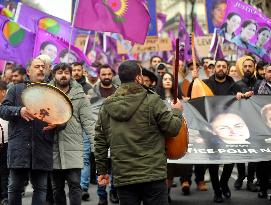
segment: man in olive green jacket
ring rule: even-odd
[[[83,129],[90,138],[92,146],[94,141],[90,136],[94,136],[94,126],[95,122],[92,115],[91,110],[90,103],[83,91],[82,86],[75,81],[71,79],[71,73],[72,71],[70,65],[61,63],[55,66],[53,70],[54,85],[67,94],[72,103],[73,109],[72,116],[66,124],[61,126],[57,127],[54,140],[53,157],[53,163],[52,182],[55,204],[58,205],[66,205],[65,186],[65,181],[67,181],[69,188],[69,197],[71,205],[77,205],[81,204],[81,189],[80,182],[81,170],[83,167]]]
[[[95,155],[97,166],[98,178],[99,184],[104,184],[108,182],[107,157],[108,147],[110,149],[114,179],[114,184],[117,188],[118,193],[121,205],[129,204],[130,205],[139,205],[142,200],[144,204],[157,205],[164,205],[168,204],[166,181],[167,173],[167,162],[165,150],[165,137],[173,137],[177,135],[181,126],[181,106],[180,102],[173,106],[173,112],[168,111],[167,107],[157,94],[147,90],[140,85],[142,82],[142,72],[141,68],[136,61],[126,61],[120,65],[118,74],[122,84],[113,95],[107,98],[101,108],[95,130]]]

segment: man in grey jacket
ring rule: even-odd
[[[65,186],[65,181],[67,181],[69,188],[69,197],[71,205],[77,205],[81,204],[81,189],[80,182],[81,170],[83,167],[83,129],[89,137],[94,135],[94,121],[92,118],[90,103],[85,94],[80,84],[75,81],[71,80],[72,73],[72,69],[69,64],[62,63],[55,66],[53,70],[53,81],[54,85],[64,92],[71,100],[73,107],[73,114],[69,121],[64,125],[58,127],[54,139],[54,148],[53,157],[54,161],[53,166],[52,181],[55,204],[58,205],[66,205]],[[91,142],[93,142],[93,138],[90,138]]]

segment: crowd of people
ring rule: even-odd
[[[176,136],[180,129],[183,109],[181,101],[188,101],[191,97],[194,80],[199,78],[208,86],[214,95],[233,95],[239,100],[256,95],[271,95],[271,65],[263,62],[258,62],[251,56],[244,56],[236,62],[229,62],[224,59],[213,60],[207,57],[198,62],[179,62],[178,83],[178,102],[173,105],[174,74],[172,65],[159,56],[153,56],[147,64],[134,60],[123,61],[117,70],[112,69],[112,65],[93,63],[93,67],[97,68],[97,73],[89,72],[81,62],[75,62],[71,64],[63,63],[52,65],[52,61],[49,56],[43,54],[30,61],[26,68],[7,61],[0,82],[0,122],[2,133],[0,144],[0,205],[21,205],[26,185],[30,182],[34,189],[32,199],[32,205],[49,204],[66,205],[65,181],[70,189],[68,195],[70,204],[77,205],[84,201],[90,201],[91,197],[88,191],[91,184],[97,185],[98,205],[108,205],[108,195],[111,202],[117,204],[146,204],[165,205],[171,202],[170,191],[176,184],[173,179],[177,176],[184,195],[190,195],[190,189],[192,182],[192,174],[195,173],[195,182],[199,191],[208,191],[204,176],[207,169],[209,170],[210,178],[214,193],[214,202],[220,203],[231,197],[231,190],[228,184],[235,164],[225,164],[219,178],[219,165],[215,164],[167,164],[165,152],[165,138]],[[72,103],[73,109],[72,117],[64,125],[56,125],[48,124],[37,119],[33,115],[22,103],[21,95],[30,83],[47,83],[56,87],[66,94]],[[250,162],[247,167],[243,164],[237,164],[238,177],[234,184],[234,188],[238,190],[242,188],[244,180],[247,176],[247,191],[258,192],[258,198],[267,198],[269,162]],[[109,195],[105,189],[110,184]],[[215,122],[211,124],[217,132]],[[257,179],[255,183],[255,174]]]

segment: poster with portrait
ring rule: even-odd
[[[262,12],[248,4],[238,0],[231,0],[227,7],[225,17],[222,25],[220,28],[220,34],[225,40],[233,43],[238,46],[238,48],[242,50],[246,50],[256,55],[264,61],[271,62],[271,19],[265,16]]]
[[[205,0],[207,23],[208,27],[208,31],[209,33],[213,33],[214,32],[214,28],[220,28],[221,24],[222,26],[223,21],[227,6],[227,0]]]
[[[182,158],[178,160],[168,160],[172,163],[197,164],[213,164],[236,163],[263,161],[270,160],[271,156],[271,96],[254,96],[248,99],[244,99],[237,101],[234,96],[215,96],[213,97],[203,97],[191,100],[187,103],[184,103],[184,113],[189,129],[189,146],[187,154]]]
[[[61,63],[68,63],[79,62],[83,61],[88,65],[90,66],[91,64],[90,62],[80,49],[72,45],[70,45],[70,52],[69,49],[69,43],[61,38],[41,29],[40,28],[36,34],[36,37],[33,56],[37,56],[41,54],[44,54],[49,56],[54,64]]]

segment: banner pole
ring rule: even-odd
[[[216,56],[218,51],[218,48],[220,44],[220,36],[218,36],[218,41],[216,46],[213,60],[216,60]],[[214,34],[217,35],[217,34],[218,33]]]
[[[75,3],[75,5],[72,18],[71,32],[70,33],[69,44],[68,53],[70,54],[71,45],[72,41],[71,43],[72,39],[73,33],[74,28],[75,18],[76,15],[79,2],[79,0],[76,0]]]
[[[88,31],[88,33],[84,47],[83,51],[84,53],[85,54],[86,54],[89,41],[90,35],[90,31]]]

